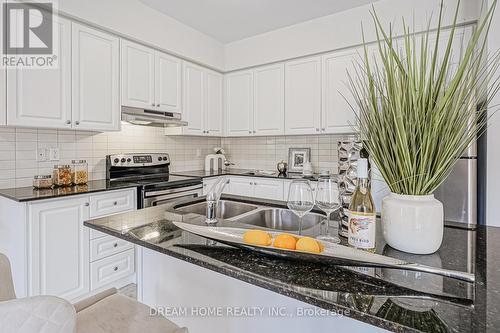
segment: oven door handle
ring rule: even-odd
[[[195,198],[202,194],[200,190],[193,190],[191,191],[185,192],[181,192],[159,196],[158,196],[148,199],[147,203],[145,203],[145,207],[157,206],[159,202],[160,203],[166,202],[164,203],[170,202],[174,200],[186,198]]]
[[[187,187],[177,188],[165,190],[157,191],[146,192],[144,193],[144,197],[146,198],[165,195],[172,194],[190,194],[186,192],[203,189],[201,184],[199,185],[191,186]]]

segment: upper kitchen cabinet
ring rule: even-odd
[[[122,105],[132,107],[147,109],[152,109],[156,107],[154,92],[155,82],[155,51],[147,47],[121,39],[121,44],[121,69],[122,73],[121,77],[122,97]]]
[[[122,40],[122,62],[121,66],[122,74],[122,105],[132,107],[162,111],[175,112],[181,112],[181,75],[182,65],[181,60],[150,48],[126,40]]]
[[[284,135],[284,64],[273,65],[260,67],[253,70],[238,72],[227,75],[226,80],[226,112],[227,136],[271,135]]]
[[[182,64],[181,60],[161,52],[155,50],[155,93],[156,109],[162,111],[181,112],[181,104],[182,96],[181,92],[182,72]]]
[[[226,122],[226,136],[247,136],[253,133],[253,126],[252,122],[253,110],[253,97],[254,93],[253,88],[253,71],[243,71],[230,74],[227,75],[225,79],[225,106]]]
[[[287,62],[285,66],[285,134],[319,134],[321,127],[321,57],[311,57]]]
[[[205,101],[205,71],[202,67],[189,63],[185,62],[183,67],[184,73],[184,90],[183,88],[184,101],[183,120],[188,122],[187,126],[183,128],[183,134],[200,135],[205,133],[204,125]]]
[[[254,101],[253,124],[253,134],[260,135],[284,135],[285,112],[284,107],[285,92],[284,83],[284,64],[277,64],[258,68],[254,70]]]
[[[184,62],[183,67],[183,104],[182,119],[189,124],[183,127],[174,127],[165,129],[165,134],[170,135],[223,136],[223,75],[214,71],[208,69],[188,62]]]
[[[57,32],[54,44],[54,53],[57,57],[57,67],[52,69],[38,69],[16,68],[7,70],[7,124],[13,126],[52,128],[72,128],[71,99],[71,21],[54,16],[54,26]],[[22,31],[14,31],[15,38],[22,38]],[[29,15],[37,15],[35,10]],[[23,27],[20,24],[16,26]]]
[[[224,132],[223,129],[224,120],[223,115],[223,88],[224,82],[223,75],[214,71],[207,70],[206,75],[206,90],[205,127],[206,135],[211,136],[222,136]]]
[[[88,27],[73,23],[72,32],[72,106],[72,116],[74,127],[78,129],[101,131],[111,131],[120,129],[120,112],[121,114],[119,91],[119,38]]]
[[[322,57],[322,110],[321,133],[351,133],[355,131],[352,127],[356,125],[356,115],[350,106],[356,107],[349,88],[349,78],[348,73],[354,76],[355,62],[362,60],[363,49],[354,49],[350,49],[345,51],[334,52]]]

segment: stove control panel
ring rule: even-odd
[[[168,153],[148,153],[144,154],[129,154],[107,155],[107,164],[114,167],[137,167],[152,166],[170,164],[170,159]]]

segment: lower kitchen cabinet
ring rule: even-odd
[[[284,185],[283,180],[259,177],[242,177],[234,176],[230,178],[230,182],[226,187],[223,193],[242,196],[260,198],[260,199],[283,200],[283,187]],[[208,178],[203,180],[203,194],[206,195],[211,188],[221,177],[216,177],[214,178]]]
[[[89,217],[88,197],[82,197],[74,199],[61,200],[32,204],[29,208],[29,232],[31,272],[29,276],[29,288],[31,295],[55,295],[69,300],[74,299],[89,293],[89,229],[83,226],[83,222]]]
[[[0,252],[6,254],[12,263],[15,290],[18,297],[42,295],[53,295],[75,302],[108,287],[119,287],[135,279],[134,246],[130,243],[96,232],[91,233],[89,228],[83,226],[83,222],[92,216],[92,202],[99,202],[109,200],[119,202],[123,198],[132,198],[132,205],[111,205],[121,207],[107,210],[108,215],[135,210],[135,188],[87,195],[80,195],[67,198],[54,199],[23,203],[16,202],[5,198],[0,198]]]
[[[276,180],[261,178],[254,178],[253,184],[254,190],[253,196],[258,198],[276,200],[283,200],[283,180]]]

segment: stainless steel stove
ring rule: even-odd
[[[107,155],[106,160],[107,180],[112,184],[117,184],[122,182],[136,184],[138,188],[138,209],[164,204],[183,198],[197,197],[202,195],[202,179],[195,177],[173,176],[169,174],[170,158],[167,153],[138,153],[133,154]]]

